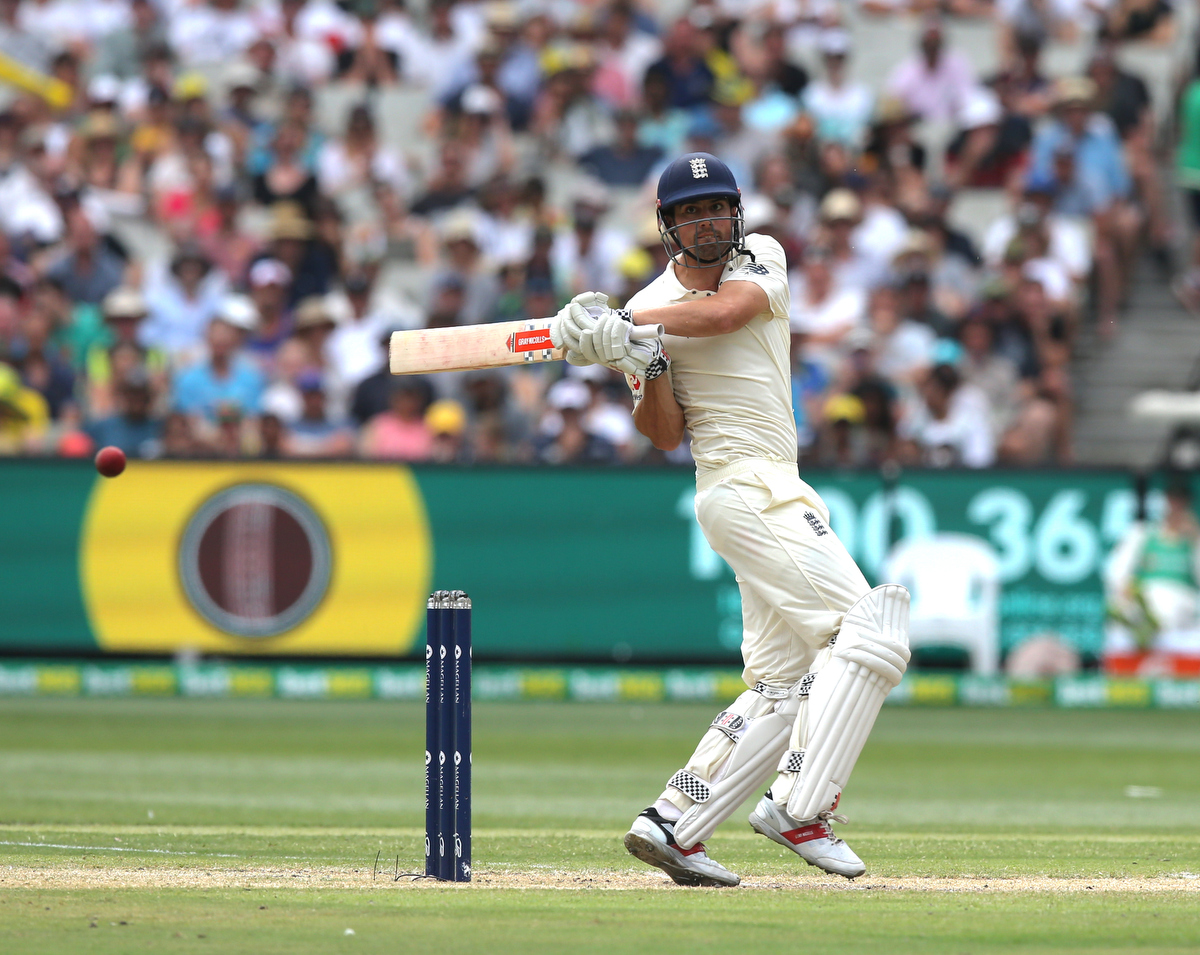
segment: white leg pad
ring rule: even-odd
[[[900,682],[909,661],[908,632],[909,593],[903,586],[891,584],[873,588],[848,610],[826,660],[811,682],[802,718],[797,721],[799,743],[789,755],[788,768],[800,767],[798,772],[783,772],[781,791],[774,794],[782,801],[786,790],[787,811],[794,819],[807,820],[832,807],[848,780],[889,690]]]
[[[703,799],[686,809],[674,826],[677,844],[686,849],[711,837],[717,826],[732,814],[744,800],[761,788],[771,776],[787,746],[798,709],[796,687],[766,687],[761,685],[735,700],[734,708],[750,697],[740,708],[758,712],[746,720],[741,732],[735,738],[731,754],[713,775]]]

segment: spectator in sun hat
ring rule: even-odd
[[[880,263],[863,252],[853,238],[854,232],[862,220],[863,206],[858,196],[851,190],[840,188],[828,192],[818,208],[818,219],[821,226],[823,240],[828,249],[833,277],[839,288],[855,289],[863,294],[882,277],[883,269]]]
[[[1094,251],[1099,282],[1098,309],[1098,329],[1103,338],[1115,333],[1120,302],[1126,288],[1142,217],[1137,207],[1131,201],[1132,181],[1114,125],[1108,117],[1095,110],[1096,85],[1089,77],[1065,77],[1056,82],[1054,118],[1037,130],[1031,152],[1030,177],[1051,178],[1057,186],[1055,211],[1090,220],[1095,230]]]
[[[293,281],[293,274],[290,268],[278,259],[262,258],[251,266],[247,277],[248,293],[256,308],[258,315],[255,331],[248,343],[249,350],[264,367],[268,369],[278,347],[291,333],[294,327],[292,314],[288,306],[289,290]]]
[[[737,181],[750,181],[752,171],[767,153],[775,147],[772,138],[765,136],[758,130],[751,129],[745,121],[744,108],[754,93],[753,84],[743,78],[718,80],[714,87],[710,113],[715,126],[714,138],[720,143],[717,152],[735,174]]]
[[[920,178],[926,163],[926,149],[914,136],[911,130],[919,119],[903,100],[895,96],[883,96],[876,101],[869,138],[864,151],[864,159],[868,160],[867,167],[876,170],[886,170],[894,175]]]
[[[840,392],[829,396],[822,407],[818,441],[815,451],[818,461],[822,466],[855,467],[862,463],[865,453],[865,435],[864,426],[866,415],[863,403],[856,395]]]
[[[544,154],[553,157],[578,157],[596,145],[609,139],[612,135],[608,109],[590,87],[590,76],[596,65],[590,46],[576,43],[554,43],[546,48],[541,59],[546,78],[535,105],[529,131],[535,135]]]
[[[443,122],[462,110],[463,97],[467,89],[478,85],[491,90],[497,94],[507,122],[515,129],[524,129],[528,122],[530,109],[536,92],[536,81],[531,84],[528,76],[513,73],[509,62],[518,25],[515,4],[501,0],[488,5],[489,34],[475,52],[474,60],[455,78],[454,87],[442,100],[444,113],[440,118]],[[503,24],[498,32],[494,24],[502,22]]]
[[[854,148],[863,143],[871,117],[874,97],[869,88],[848,78],[845,65],[851,49],[850,35],[840,28],[823,31],[818,45],[822,56],[824,75],[806,85],[801,98],[802,106],[814,118],[818,136],[823,140],[837,142]]]
[[[142,167],[135,157],[124,155],[125,130],[119,119],[109,110],[92,110],[78,128],[79,148],[73,168],[73,175],[78,176],[84,201],[91,207],[102,209],[107,216],[141,216],[146,212],[143,194]]]
[[[117,405],[114,413],[90,424],[87,429],[96,447],[118,446],[128,457],[143,458],[158,457],[161,451],[162,420],[154,414],[154,391],[151,378],[144,370],[138,369],[124,377],[116,383]]]
[[[455,138],[465,152],[466,172],[468,183],[476,188],[496,177],[510,175],[518,158],[502,95],[490,87],[477,82],[463,92],[460,103],[461,113],[456,125]],[[607,116],[596,118],[602,120],[607,124]],[[568,121],[573,118],[568,114],[563,120]],[[578,150],[586,149],[586,145],[581,145]]]
[[[605,438],[588,430],[585,425],[585,415],[593,400],[591,391],[585,383],[577,378],[563,378],[550,387],[546,397],[548,410],[539,426],[539,434],[534,443],[538,460],[547,464],[588,463],[614,463],[617,459],[617,451],[613,444]]]
[[[173,409],[215,424],[219,407],[232,407],[238,409],[242,415],[257,415],[265,381],[264,375],[245,349],[247,337],[258,326],[259,316],[255,303],[246,296],[229,295],[222,300],[206,331],[207,355],[184,369],[176,376],[172,404]]]
[[[327,409],[325,388],[320,372],[310,371],[301,375],[297,383],[302,399],[302,415],[290,425],[283,445],[284,453],[290,457],[347,457],[354,449],[354,435],[350,428],[337,420]]]
[[[226,276],[212,268],[212,263],[197,244],[184,244],[177,249],[166,269],[160,261],[149,266],[143,290],[150,315],[140,330],[140,341],[145,346],[160,349],[172,358],[193,354],[202,342],[205,329],[227,291],[228,283]]]
[[[347,407],[353,387],[341,376],[338,366],[330,361],[329,339],[337,327],[337,320],[326,296],[309,296],[300,302],[295,310],[293,338],[305,344],[309,357],[309,367],[320,373],[325,400],[325,408],[330,419],[340,421],[346,417]]]
[[[1054,89],[1054,118],[1040,129],[1033,143],[1030,177],[1053,179],[1057,187],[1056,208],[1063,213],[1078,216],[1094,216],[1108,211],[1114,203],[1128,195],[1131,184],[1115,129],[1110,120],[1093,109],[1097,86],[1089,77],[1065,77],[1057,82]],[[1068,176],[1061,175],[1064,166],[1059,157],[1068,160]]]
[[[465,324],[478,324],[486,321],[497,296],[498,283],[489,263],[483,257],[478,236],[485,223],[475,209],[460,209],[446,216],[440,227],[444,265],[432,278],[432,290],[435,294],[442,289],[446,280],[454,279],[461,283],[464,299],[460,320]]]
[[[425,421],[432,435],[433,441],[430,459],[437,463],[447,464],[459,461],[464,453],[464,439],[467,423],[466,411],[459,402],[451,399],[440,399],[431,404],[425,413]]]
[[[164,351],[156,347],[147,347],[142,344],[142,329],[148,317],[149,306],[141,292],[134,286],[120,286],[107,296],[102,305],[106,334],[95,341],[86,355],[86,394],[83,401],[90,417],[103,417],[114,412],[116,405],[116,387],[130,369],[125,365],[131,356],[135,359],[135,368],[146,371],[151,378],[152,387],[156,394],[164,393],[170,360]]]
[[[331,269],[318,245],[316,225],[301,206],[292,202],[281,202],[272,206],[269,230],[269,245],[265,253],[267,257],[278,261],[288,268],[291,278],[288,284],[288,305],[293,306],[302,298],[312,294],[322,294],[327,291]]]

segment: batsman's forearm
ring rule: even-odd
[[[745,322],[737,322],[736,317],[726,303],[718,301],[714,295],[703,299],[658,307],[634,309],[632,319],[635,325],[662,324],[667,334],[688,337],[709,337],[728,333],[736,330]]]
[[[634,423],[639,432],[646,436],[657,449],[667,451],[677,448],[684,438],[685,422],[682,408],[675,399],[668,375],[664,374],[658,378],[643,383],[643,397],[634,412]]]
[[[635,325],[662,324],[667,334],[685,337],[709,337],[731,333],[741,328],[757,315],[771,309],[766,293],[756,284],[740,280],[725,283],[713,294],[690,301],[650,308],[637,308],[632,311],[631,318]]]

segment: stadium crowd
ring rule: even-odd
[[[1178,15],[1168,0],[866,0],[713,0],[686,4],[601,0],[348,0],[0,0],[0,56],[61,83],[62,97],[7,88],[0,124],[0,454],[83,456],[111,443],[138,457],[349,457],[434,462],[687,463],[687,448],[662,456],[634,431],[624,379],[602,367],[576,369],[558,363],[420,378],[391,378],[383,364],[391,330],[550,316],[575,293],[595,288],[620,302],[667,265],[653,215],[653,186],[665,161],[691,148],[721,155],[742,182],[747,231],[776,236],[791,261],[794,403],[802,461],[830,466],[1044,464],[1071,460],[1071,355],[1082,333],[1103,340],[1117,332],[1135,258],[1147,252],[1169,268],[1171,176],[1163,174],[1167,138],[1144,80],[1119,65],[1122,44],[1170,43]],[[916,42],[877,85],[855,80],[852,60],[883,52],[858,48],[858,23],[914,22]],[[1178,185],[1200,191],[1200,85],[1182,95]],[[947,23],[990,22],[1002,68],[986,76],[951,41]],[[955,223],[956,202],[991,191],[1006,204],[973,232]],[[1042,53],[1052,43],[1086,47],[1084,73],[1049,76]],[[1184,302],[1200,306],[1200,259],[1175,282]]]

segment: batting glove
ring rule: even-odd
[[[582,366],[598,363],[600,358],[591,345],[591,341],[584,342],[585,333],[594,327],[596,318],[607,310],[607,296],[603,293],[585,292],[578,295],[556,315],[550,326],[551,339],[555,347],[566,349],[566,359],[569,363]]]
[[[670,359],[658,339],[634,341],[630,338],[633,328],[630,311],[624,309],[606,311],[596,322],[595,326],[582,337],[586,343],[590,337],[591,347],[599,357],[597,362],[648,381],[657,378],[669,367]]]
[[[624,373],[634,375],[645,381],[654,380],[666,372],[672,363],[659,338],[629,342],[628,354],[620,368]],[[628,370],[628,366],[632,366],[633,370]]]
[[[600,363],[613,367],[629,355],[630,335],[633,329],[630,312],[624,309],[619,310],[607,310],[598,317],[591,331],[591,337],[595,350],[598,354]]]

